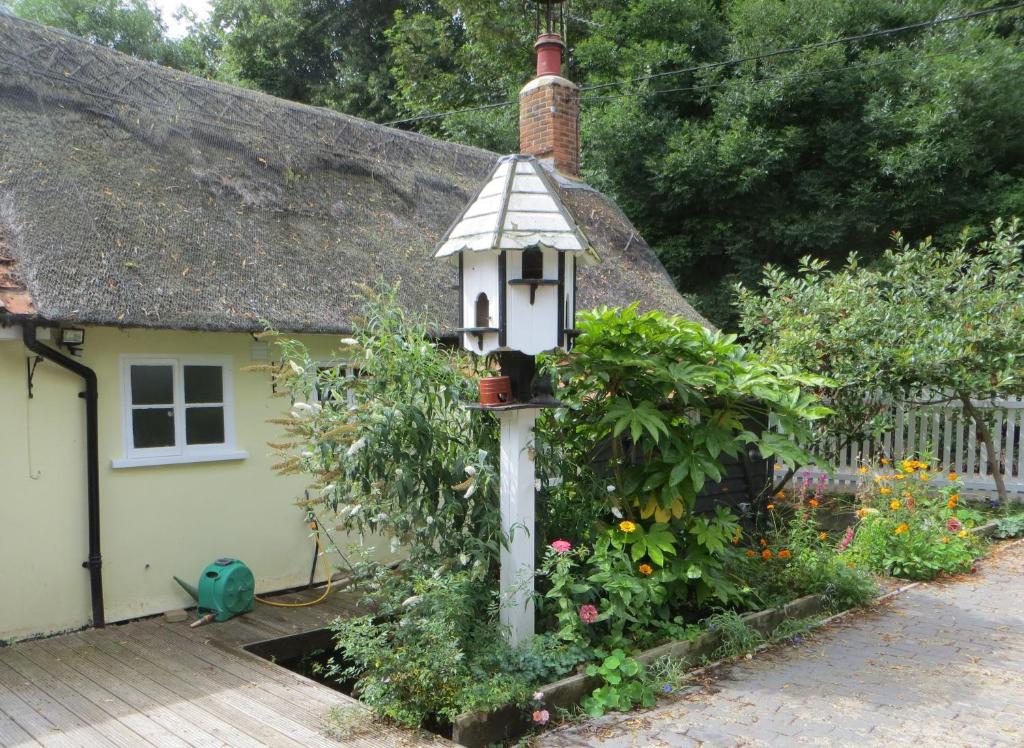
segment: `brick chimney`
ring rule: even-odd
[[[558,33],[546,33],[540,35],[535,45],[537,52],[537,76],[522,89],[519,96],[520,126],[520,152],[537,158],[567,176],[578,178],[580,174],[578,114],[580,92],[575,84],[561,76],[564,43]]]

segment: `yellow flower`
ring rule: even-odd
[[[892,500],[889,505],[891,510],[895,511],[900,509],[901,507],[901,503],[897,500]]]
[[[631,521],[627,520],[623,520],[619,525],[619,529],[623,532],[628,534],[634,532],[636,529],[636,524]]]
[[[950,542],[949,538],[948,536],[944,536],[942,537],[941,538],[941,542],[947,544]]]
[[[966,538],[969,534],[967,530],[965,529],[964,529],[957,533],[958,537],[962,538]]]
[[[930,480],[930,475],[926,472],[922,472],[918,474],[918,478],[922,481],[926,481]]]
[[[909,531],[909,525],[906,523],[902,523],[894,529],[894,534],[900,534],[905,533]]]
[[[639,565],[638,569],[641,574],[648,576],[653,572],[653,568],[648,564],[644,563]]]
[[[880,494],[885,495],[891,494],[892,490],[891,488],[887,487],[883,487],[879,489]]]
[[[890,464],[891,460],[889,458],[883,457],[882,457],[880,461],[882,465],[886,465]]]
[[[907,476],[906,475],[901,473],[898,473],[894,475],[895,480],[902,481],[900,480],[905,480]]]
[[[872,507],[863,507],[857,511],[857,516],[862,519],[863,519],[870,515],[877,514],[878,510]]]
[[[823,531],[824,532],[820,532],[818,537],[820,541],[826,541],[828,537],[828,533]]]
[[[861,474],[865,474],[868,472],[868,468],[865,466],[860,466],[857,471]]]

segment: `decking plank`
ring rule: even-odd
[[[1,710],[0,711],[0,745],[4,748],[28,748],[42,745],[37,741]]]
[[[77,744],[68,736],[64,735],[52,722],[33,708],[16,694],[5,686],[0,685],[0,711],[12,720],[34,739],[44,746],[58,748],[77,748]]]
[[[273,729],[254,719],[248,713],[239,710],[213,694],[205,692],[190,680],[186,680],[162,668],[130,650],[123,642],[118,642],[116,633],[108,630],[89,637],[87,642],[109,657],[159,687],[153,691],[155,695],[161,691],[165,692],[167,702],[177,702],[175,708],[195,719],[197,724],[207,727],[211,733],[223,738],[226,743],[241,748],[259,748],[283,737]]]
[[[0,684],[16,694],[39,714],[43,715],[59,730],[65,734],[79,736],[90,744],[103,748],[114,745],[103,737],[103,735],[31,681],[27,679],[15,670],[6,665],[0,651]]]
[[[5,663],[24,677],[29,679],[53,698],[58,699],[63,706],[102,734],[108,741],[123,748],[136,748],[149,744],[141,735],[113,718],[103,709],[74,690],[60,678],[41,668],[23,654],[25,646],[19,644],[16,650],[5,655]]]
[[[346,700],[343,695],[289,670],[280,667],[246,651],[226,649],[222,644],[214,640],[199,640],[179,628],[169,626],[164,629],[175,640],[175,646],[180,647],[209,666],[213,666],[240,679],[248,681],[259,679],[265,681],[268,686],[273,685],[273,693],[280,693],[278,686],[288,689],[284,697],[300,705],[307,705],[311,699],[328,707],[338,705],[339,699]],[[176,640],[183,639],[183,643]]]
[[[23,654],[38,666],[56,677],[79,694],[99,707],[113,719],[127,726],[150,744],[159,748],[191,748],[187,742],[162,727],[154,720],[147,715],[139,712],[112,692],[79,672],[61,657],[53,643],[32,642],[22,648]]]
[[[219,718],[261,741],[263,745],[284,746],[291,748],[301,748],[302,744],[289,738],[277,730],[278,719],[276,714],[270,715],[252,706],[248,698],[235,698],[232,692],[219,686],[211,688],[191,670],[170,665],[165,661],[155,662],[145,656],[146,652],[136,641],[125,641],[120,644],[125,655],[136,658],[132,665],[137,670],[159,680],[170,690],[193,703],[197,704]]]
[[[188,680],[207,693],[213,694],[252,717],[272,726],[285,737],[300,745],[315,745],[336,748],[337,744],[320,735],[319,730],[326,707],[299,707],[266,690],[261,680],[245,680],[220,671],[217,666],[200,660],[176,644],[151,636],[132,634],[132,638],[124,644],[126,648],[173,674]]]
[[[65,652],[64,661],[84,675],[108,690],[178,737],[199,748],[221,748],[226,744],[234,746],[239,745],[232,733],[223,731],[218,736],[208,729],[211,725],[207,715],[200,710],[188,707],[187,702],[180,704],[178,699],[163,687],[109,656],[94,644],[86,641],[75,634],[58,642]]]

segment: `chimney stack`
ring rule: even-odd
[[[565,176],[579,178],[579,88],[561,75],[564,43],[560,34],[550,30],[550,23],[548,31],[539,35],[535,47],[537,54],[537,76],[522,89],[519,96],[520,126],[520,152],[537,158]]]

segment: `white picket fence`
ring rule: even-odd
[[[956,471],[967,495],[995,497],[994,466],[989,463],[987,452],[981,440],[977,438],[974,422],[964,413],[960,402],[954,401],[949,403],[909,407],[895,406],[892,413],[894,428],[879,439],[850,445],[840,456],[831,477],[832,483],[848,489],[865,478],[857,471],[861,464],[869,464],[882,456],[896,459],[928,455],[937,460],[942,473],[935,476],[936,485],[944,482],[947,471]],[[977,401],[973,405],[980,410],[993,411],[994,421],[992,435],[998,462],[1009,496],[1016,501],[1024,501],[1024,398],[1014,397],[993,402]]]

